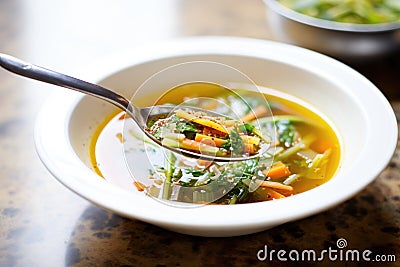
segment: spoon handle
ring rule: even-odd
[[[90,83],[70,76],[28,63],[14,57],[0,53],[0,65],[7,70],[16,74],[43,82],[63,87],[77,91],[94,96],[107,101],[124,110],[130,109],[130,104],[128,100],[122,96],[112,91],[95,84]]]

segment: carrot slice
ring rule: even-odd
[[[264,106],[259,106],[254,109],[241,118],[242,122],[249,122],[260,117],[264,116],[268,114],[268,111],[266,107]]]
[[[213,129],[208,127],[204,127],[203,130],[203,135],[209,136],[224,137],[228,135],[229,134]]]
[[[264,188],[265,192],[270,196],[270,198],[274,199],[278,199],[285,198],[285,196],[270,188]]]
[[[217,153],[219,149],[217,147],[201,143],[194,140],[192,140],[185,138],[180,143],[182,147],[182,148],[186,149],[193,150],[208,154],[215,154]]]
[[[270,169],[266,169],[262,171],[264,175],[272,179],[276,179],[286,177],[290,175],[291,173],[289,169],[286,165],[279,161],[280,162],[276,162]]]
[[[250,155],[256,154],[255,153],[255,149],[256,151],[254,144],[245,143],[244,146],[244,152],[249,154]]]
[[[221,146],[227,142],[228,141],[220,138],[210,136],[197,133],[195,137],[195,141],[203,143],[208,145],[220,147]]]
[[[135,187],[136,187],[139,192],[145,191],[143,190],[147,187],[145,185],[140,182],[136,181],[133,182],[133,183]]]
[[[176,113],[177,116],[201,125],[212,128],[226,134],[228,133],[225,127],[218,123],[207,119],[197,117],[182,110],[177,110]]]
[[[285,185],[278,182],[268,181],[264,181],[260,183],[261,188],[262,187],[271,188],[279,190],[292,192],[293,191],[293,187],[291,186]]]
[[[212,163],[213,165],[213,161],[210,161],[201,159],[197,159],[197,164],[201,166],[205,166],[203,167],[208,168]]]

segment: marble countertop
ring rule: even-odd
[[[325,212],[259,233],[245,236],[226,238],[193,237],[172,232],[135,220],[126,219],[95,206],[66,189],[52,177],[41,163],[35,151],[33,140],[33,133],[35,118],[47,96],[54,87],[22,79],[0,69],[0,266],[268,266],[271,262],[258,260],[257,253],[267,247],[271,250],[300,251],[310,249],[319,252],[330,247],[337,248],[337,241],[342,238],[347,242],[347,248],[361,251],[370,250],[375,255],[395,255],[396,261],[382,263],[378,266],[400,266],[400,144],[389,164],[376,180],[351,199]],[[106,1],[60,1],[40,0],[30,1],[0,1],[0,52],[13,54],[39,64],[78,76],[76,65],[91,61],[114,50],[171,38],[198,35],[229,35],[271,39],[265,19],[264,7],[261,1],[219,0],[174,0],[166,4],[164,0],[139,1],[122,1],[114,5]],[[400,55],[392,55],[372,62],[352,65],[376,84],[388,98],[400,122]],[[376,266],[376,262],[336,261],[324,261],[323,266],[337,265],[356,266]],[[298,266],[294,261],[280,261],[275,258],[274,266]],[[309,261],[306,266],[316,266],[322,263]],[[132,27],[133,31],[120,30],[124,25]],[[157,5],[164,7],[154,11]],[[157,22],[157,18],[163,19],[163,23]]]

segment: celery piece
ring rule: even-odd
[[[162,143],[163,146],[178,148],[189,150],[193,150],[193,148],[189,146],[188,146],[181,142],[183,140],[172,139],[168,138],[164,138],[161,143]],[[204,144],[201,144],[199,148],[199,153],[209,154],[212,155],[223,156],[223,154],[219,153],[220,151],[218,147],[216,147]]]
[[[231,198],[230,200],[229,198],[229,204],[228,202],[229,205],[236,204],[237,200],[237,196],[235,195],[234,194]]]
[[[151,145],[155,147],[158,147],[158,145],[154,143],[154,142],[147,138],[146,139],[144,134],[142,138],[138,133],[137,133],[133,130],[130,129],[129,132],[130,135],[136,139],[140,141],[142,141],[147,144]],[[143,134],[141,133],[140,133],[141,135]]]
[[[162,134],[162,138],[167,138],[173,140],[182,141],[185,137],[185,135],[184,134],[169,132],[168,133],[164,133]]]
[[[162,145],[164,146],[178,148],[180,147],[180,141],[176,139],[164,138],[161,142]]]
[[[284,186],[285,185],[289,185],[296,181],[300,178],[300,175],[298,174],[293,174],[291,175],[283,181]]]
[[[331,153],[331,149],[327,149],[324,153],[320,154],[317,154],[312,161],[308,166],[308,170],[306,174],[306,177],[310,179],[324,179],[326,175],[327,164],[329,160],[329,157]]]
[[[165,164],[167,165],[165,173],[165,180],[163,184],[162,194],[162,198],[164,199],[168,199],[170,198],[171,188],[172,177],[175,170],[176,156],[171,152],[167,154],[169,156],[165,157]]]
[[[291,115],[276,115],[274,116],[264,117],[257,120],[255,120],[252,122],[250,123],[253,125],[258,124],[262,125],[268,123],[274,122],[282,120],[289,121],[293,123],[302,123],[307,122],[302,118],[297,116]]]
[[[276,156],[275,160],[277,161],[286,159],[287,158],[300,151],[300,150],[308,148],[311,143],[315,140],[315,136],[311,134],[310,134],[299,140],[301,141],[297,143],[293,146],[289,148],[283,152],[277,155]]]

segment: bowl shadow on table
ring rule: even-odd
[[[380,177],[357,196],[338,206],[325,212],[299,221],[291,222],[263,232],[244,236],[225,238],[213,238],[189,236],[168,231],[140,221],[126,219],[92,205],[83,212],[72,233],[67,248],[65,262],[65,266],[248,266],[266,266],[270,260],[260,261],[257,257],[257,253],[267,245],[268,254],[271,250],[285,250],[287,254],[292,250],[302,251],[311,249],[316,251],[318,257],[323,249],[337,249],[337,239],[344,238],[347,242],[347,249],[355,249],[361,252],[366,249],[372,250],[373,254],[395,254],[400,248],[400,218],[394,214],[399,214],[398,208],[400,203],[399,193],[388,186],[393,178],[391,172],[398,168],[398,163],[392,162],[385,171],[387,175]],[[285,262],[277,260],[276,251],[272,258],[275,266],[297,266],[298,262],[289,260]],[[346,266],[373,266],[373,263],[351,261],[346,262]],[[336,266],[338,262],[333,262],[326,256],[322,266]],[[319,266],[322,262],[307,261],[307,266]],[[385,264],[385,266],[395,266],[395,262]]]

